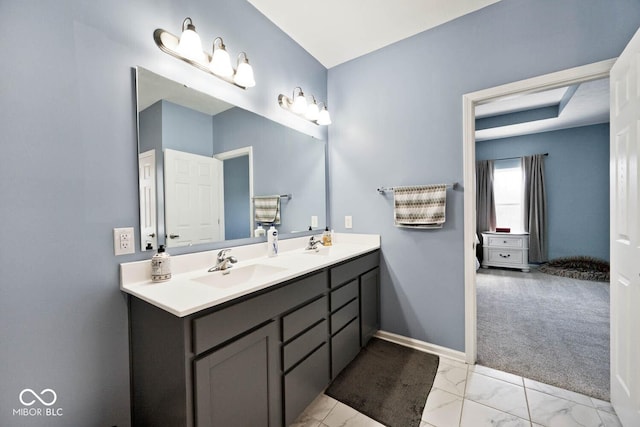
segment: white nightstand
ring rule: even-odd
[[[520,269],[524,272],[529,272],[530,268],[528,263],[529,233],[511,233],[483,232],[483,256],[482,267],[487,268],[491,266],[513,268]]]

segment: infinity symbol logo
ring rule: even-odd
[[[36,399],[44,405],[47,406],[52,406],[57,400],[57,396],[54,390],[50,389],[45,389],[41,391],[40,395],[36,394],[32,389],[27,388],[27,389],[22,390],[19,396],[19,399],[22,404],[26,406],[32,406],[36,401]],[[23,397],[26,393],[30,393],[35,399],[29,401],[25,401]],[[52,399],[50,402],[44,401],[42,397],[48,393],[52,395]]]

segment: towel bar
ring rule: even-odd
[[[381,194],[383,194],[388,191],[395,191],[393,190],[397,187],[380,187],[376,190]],[[457,181],[446,185],[447,188],[450,188],[455,189],[458,185]]]
[[[282,194],[278,196],[281,198],[291,199],[292,198],[292,194]],[[256,196],[252,198],[252,199],[268,197],[272,197],[270,196]],[[274,195],[273,197],[275,197]]]

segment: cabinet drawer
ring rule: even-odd
[[[355,357],[360,352],[359,339],[359,325],[357,320],[354,320],[346,327],[332,338],[332,378],[335,378],[339,372],[343,370]]]
[[[285,371],[305,357],[316,348],[327,340],[328,333],[326,320],[323,321],[306,332],[288,344],[283,347],[283,370]]]
[[[488,261],[494,263],[500,263],[523,265],[528,261],[524,259],[524,251],[520,250],[501,249],[493,248],[489,248],[487,252],[488,252]]]
[[[220,344],[262,323],[275,318],[289,309],[321,295],[326,291],[327,281],[327,272],[323,271],[268,292],[248,299],[226,308],[194,319],[193,324],[193,350],[195,354],[199,354]]]
[[[484,244],[487,246],[494,247],[517,248],[525,248],[526,237],[500,236],[488,236],[488,241]]]
[[[358,281],[357,279],[350,282],[346,285],[335,290],[331,291],[330,298],[330,307],[331,311],[334,311],[358,296]]]
[[[331,288],[336,287],[378,266],[379,264],[379,250],[372,253],[364,255],[361,257],[331,269]]]
[[[358,317],[358,301],[359,300],[355,299],[348,304],[331,315],[331,334],[334,334],[341,329],[345,325],[353,319]]]
[[[321,319],[325,318],[327,311],[327,299],[324,295],[323,297],[298,309],[282,318],[283,341],[287,341],[294,336],[301,332]]]
[[[284,376],[284,393],[285,425],[290,425],[315,398],[322,392],[329,382],[329,346],[326,344],[319,348],[299,365]]]

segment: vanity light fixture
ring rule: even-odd
[[[320,125],[328,125],[332,123],[331,121],[329,112],[327,108],[326,103],[323,103],[323,107],[322,110],[320,110],[317,122]]]
[[[213,42],[213,52],[211,61],[209,66],[212,72],[217,75],[223,77],[227,78],[233,76],[234,72],[231,63],[230,57],[227,51],[223,41],[221,37],[216,37]]]
[[[163,29],[156,29],[153,36],[156,44],[163,52],[182,60],[199,69],[244,89],[255,86],[255,81],[252,68],[245,52],[239,53],[236,71],[232,66],[229,54],[221,37],[215,37],[213,44],[213,50],[211,54],[203,51],[202,44],[191,18],[186,17],[182,25],[182,33],[179,38]],[[243,55],[242,63],[239,55]]]
[[[186,58],[199,63],[204,64],[207,62],[207,58],[203,50],[201,40],[195,29],[191,18],[187,17],[183,22],[182,27],[182,32],[176,50],[179,54]]]
[[[279,106],[295,114],[319,125],[327,125],[331,124],[330,116],[325,102],[319,102],[323,106],[322,110],[313,95],[309,96],[312,101],[308,103],[302,90],[300,87],[294,88],[292,98],[291,98],[281,93],[278,97]]]
[[[295,87],[293,93],[293,102],[291,106],[292,111],[297,114],[302,114],[306,112],[307,102],[306,104],[306,99],[302,90],[301,87]],[[296,96],[296,89],[300,90]]]
[[[255,82],[253,70],[249,64],[247,56],[245,52],[240,52],[238,55],[236,72],[234,76],[234,82],[239,85],[245,87],[251,87],[255,86]]]
[[[311,96],[312,100],[312,102],[308,104],[305,114],[305,118],[311,121],[315,121],[318,119],[319,115],[319,108],[315,98],[312,94]]]

